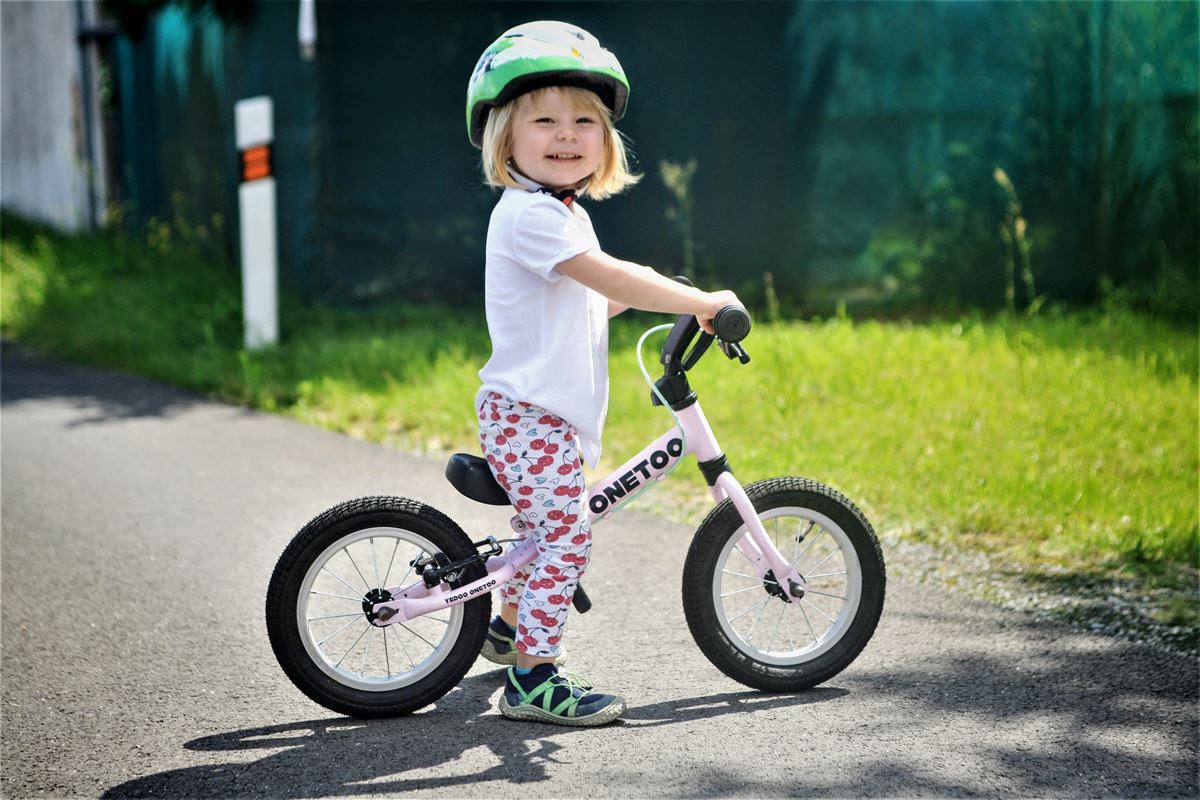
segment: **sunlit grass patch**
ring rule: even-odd
[[[1070,314],[1047,310],[1033,320],[972,317],[925,324],[846,320],[758,323],[746,344],[754,360],[743,367],[713,351],[692,374],[704,409],[738,476],[745,480],[795,473],[835,485],[865,509],[879,530],[1002,552],[1017,562],[1132,573],[1173,568],[1194,583],[1197,552],[1198,417],[1196,332],[1118,309]],[[121,237],[69,237],[43,232],[5,216],[0,314],[4,332],[56,356],[129,370],[368,439],[434,452],[478,450],[471,404],[489,347],[481,309],[395,308],[353,313],[284,303],[282,345],[252,355],[241,350],[238,278],[232,267],[214,267],[186,248],[165,256]],[[664,410],[652,407],[631,352],[640,330],[665,318],[616,319],[612,336],[612,392],[602,471],[615,466],[671,424]],[[708,498],[697,470],[686,466],[668,487],[646,497],[674,516],[696,522]]]

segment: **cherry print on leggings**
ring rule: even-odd
[[[557,656],[571,600],[590,557],[591,543],[586,494],[575,429],[562,419],[542,408],[514,400],[495,392],[489,392],[479,409],[481,448],[497,480],[507,493],[518,513],[513,522],[520,536],[535,536],[539,555],[536,561],[516,574],[501,590],[502,602],[518,605],[517,649],[532,656]]]

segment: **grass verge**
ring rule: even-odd
[[[1184,643],[1194,651],[1197,641],[1198,443],[1196,331],[1119,309],[1071,314],[1050,310],[1029,321],[972,317],[924,324],[839,320],[759,324],[746,344],[754,360],[744,367],[713,354],[696,367],[693,380],[714,430],[741,479],[796,473],[835,485],[858,502],[886,537],[982,551],[1025,581],[1101,587],[1132,581],[1138,592],[1164,598],[1152,604],[1158,623],[1181,630]],[[194,239],[163,246],[161,231],[148,243],[121,236],[61,236],[6,215],[1,222],[0,319],[3,333],[58,357],[127,370],[371,440],[432,452],[477,450],[471,403],[489,346],[481,310],[400,307],[357,313],[284,303],[283,345],[253,354],[241,350],[239,279],[233,267],[210,264]],[[631,350],[641,330],[663,318],[639,316],[614,320],[611,349],[612,391],[603,471],[614,467],[670,424],[662,409],[651,408]],[[708,500],[698,472],[685,468],[667,488],[646,497],[671,517],[696,522]]]

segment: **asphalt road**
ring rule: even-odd
[[[680,604],[680,571],[691,530],[631,511],[598,527],[587,587],[596,607],[569,624],[572,667],[631,701],[627,719],[600,730],[567,729],[506,721],[495,710],[502,673],[483,660],[438,704],[411,717],[367,723],[330,714],[295,690],[274,662],[263,625],[263,595],[274,561],[296,530],[319,511],[346,498],[375,493],[414,496],[440,507],[474,535],[506,530],[507,513],[459,498],[441,477],[443,464],[202,398],[143,380],[39,360],[6,343],[3,350],[0,452],[2,459],[2,792],[5,797],[112,796],[202,797],[515,796],[1016,796],[1081,797],[1198,796],[1196,662],[1140,646],[1044,624],[944,592],[893,579],[878,633],[858,661],[828,684],[799,695],[767,695],[743,688],[709,665],[689,637]],[[637,616],[636,634],[626,635],[623,622]]]

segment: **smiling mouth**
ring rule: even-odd
[[[559,154],[547,156],[547,158],[554,160],[567,161],[580,160],[582,156],[570,154]]]

